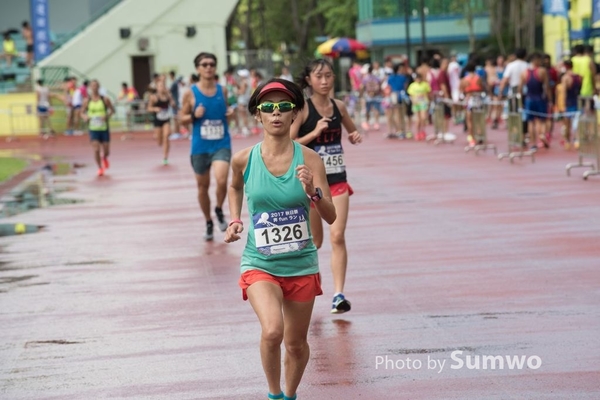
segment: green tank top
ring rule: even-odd
[[[88,105],[87,112],[88,117],[89,115],[89,130],[96,131],[105,131],[108,129],[108,125],[106,119],[107,112],[106,107],[102,98],[94,101],[90,98]]]
[[[308,218],[310,202],[295,172],[296,167],[305,163],[301,145],[294,141],[294,154],[290,167],[284,175],[277,177],[268,172],[261,155],[261,142],[252,148],[244,175],[245,191],[251,221],[249,225],[247,241],[241,262],[241,273],[250,270],[261,270],[275,276],[285,277],[314,274],[319,272],[317,250],[313,242]]]

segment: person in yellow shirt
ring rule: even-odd
[[[582,45],[576,45],[574,49],[575,55],[571,60],[573,64],[573,73],[582,76],[582,83],[580,95],[586,97],[594,95],[594,85],[593,78],[596,73],[596,67],[591,57],[585,54],[585,47]]]
[[[109,118],[114,114],[115,109],[110,99],[101,95],[99,90],[100,86],[98,80],[92,80],[90,84],[90,96],[84,100],[83,106],[81,108],[81,116],[83,120],[89,124],[89,132],[91,144],[94,152],[94,156],[98,169],[97,176],[104,176],[105,170],[109,168],[109,163],[108,159],[110,147]]]
[[[6,66],[9,67],[12,65],[12,59],[18,56],[19,54],[16,48],[15,41],[11,38],[10,33],[5,33],[4,35],[3,48],[3,52],[0,56],[0,58],[6,58]]]
[[[416,76],[415,81],[410,84],[407,90],[407,92],[410,97],[412,104],[412,111],[417,117],[417,133],[415,137],[416,140],[422,140],[426,139],[425,128],[428,118],[429,103],[431,92],[431,88],[428,82],[424,80],[422,74],[417,73]]]

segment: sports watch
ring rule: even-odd
[[[312,195],[308,195],[307,193],[307,197],[311,199],[312,202],[317,202],[323,198],[322,190],[318,187],[316,187],[315,190],[315,194]]]

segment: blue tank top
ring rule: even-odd
[[[194,120],[193,124],[191,146],[191,154],[211,154],[216,152],[221,149],[231,149],[231,139],[229,134],[228,125],[226,114],[227,110],[226,99],[224,99],[223,93],[221,85],[217,85],[217,89],[215,95],[210,97],[202,94],[196,85],[191,87],[195,98],[194,111],[201,103],[206,110],[202,118]]]
[[[543,82],[537,78],[537,69],[532,70],[528,70],[527,83],[526,81],[527,93],[527,97],[531,99],[542,99],[545,97],[544,94]]]
[[[571,74],[572,83],[571,87],[568,87],[566,91],[566,100],[565,98],[566,107],[570,108],[578,106],[578,98],[582,85],[582,79],[580,75],[575,74]]]

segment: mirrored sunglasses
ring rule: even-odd
[[[284,102],[275,103],[267,102],[262,103],[256,107],[261,111],[267,113],[271,113],[276,109],[277,109],[281,112],[288,112],[293,110],[296,106],[294,103],[288,101],[284,101]]]

